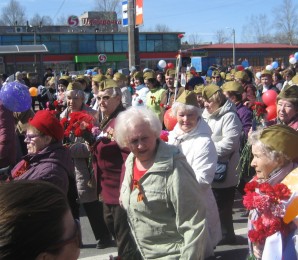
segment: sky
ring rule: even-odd
[[[219,30],[226,30],[227,36],[230,36],[229,42],[233,42],[232,29],[235,30],[236,43],[243,41],[243,26],[247,25],[252,15],[257,15],[266,13],[268,18],[274,21],[274,15],[272,9],[281,5],[283,0],[250,0],[248,1],[234,0],[143,0],[143,4],[144,24],[142,30],[154,29],[157,24],[163,25],[167,25],[171,31],[184,32],[185,34],[184,40],[189,40],[189,36],[195,36],[202,42],[216,42],[215,32]],[[26,14],[29,18],[37,13],[41,16],[50,16],[54,21],[61,16],[77,15],[78,16],[82,14],[86,11],[94,11],[95,0],[17,0],[25,9]],[[8,4],[11,0],[1,0],[0,7],[0,14],[2,8]]]

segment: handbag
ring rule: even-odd
[[[224,162],[217,162],[217,164],[215,174],[213,181],[215,182],[219,182],[219,183],[224,181],[226,177],[227,173],[228,166],[228,162],[222,163]]]

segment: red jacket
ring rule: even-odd
[[[93,167],[95,176],[97,181],[98,193],[101,193],[104,203],[109,204],[115,205],[119,203],[120,190],[125,170],[125,162],[128,155],[129,151],[125,149],[121,149],[118,145],[113,139],[113,131],[115,123],[115,117],[105,126],[103,131],[106,136],[101,138],[95,145],[93,152]]]

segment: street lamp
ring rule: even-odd
[[[232,30],[233,38],[233,65],[235,66],[236,63],[235,58],[235,29],[234,28],[226,27],[226,29],[231,29]]]

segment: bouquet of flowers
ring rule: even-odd
[[[251,168],[250,163],[251,165],[252,157],[251,147],[245,140],[243,145],[242,146],[240,159],[237,168],[240,167],[240,177],[245,173],[250,174]],[[265,116],[267,112],[266,110],[266,106],[264,103],[260,102],[254,102],[254,105],[251,107],[253,111],[252,130],[255,131],[258,125],[259,126],[265,126]]]
[[[253,229],[248,231],[248,237],[252,243],[257,243],[264,244],[267,237],[272,235],[277,232],[279,232],[284,236],[288,235],[289,230],[289,226],[283,222],[283,218],[285,213],[285,205],[281,202],[287,200],[291,197],[291,192],[289,188],[285,185],[281,183],[277,184],[273,186],[267,183],[259,183],[255,181],[252,181],[246,184],[245,189],[246,194],[243,199],[243,203],[245,207],[249,210],[255,210],[258,217],[254,220],[252,220],[252,225]]]
[[[253,130],[256,130],[256,128],[258,125],[262,125],[265,126],[265,116],[267,113],[266,109],[266,105],[264,103],[260,102],[254,102],[253,106],[251,108],[253,111],[253,123],[252,121],[253,126]]]
[[[64,118],[60,120],[61,125],[65,128],[64,134],[65,138],[65,143],[69,143],[73,141],[74,137],[81,137],[90,144],[92,144],[95,142],[95,138],[94,134],[96,134],[93,128],[94,128],[94,117],[90,115],[85,111],[80,111],[76,112],[72,112],[69,116],[69,118]]]

